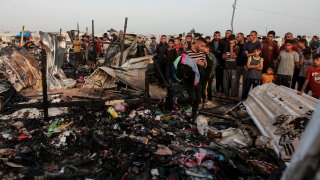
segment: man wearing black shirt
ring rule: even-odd
[[[226,96],[229,96],[233,98],[237,98],[239,89],[236,89],[237,81],[237,66],[236,59],[239,53],[240,49],[236,44],[236,40],[234,35],[231,35],[228,39],[228,45],[225,50],[223,56],[224,62],[225,60],[224,67],[224,71],[223,82],[224,92]]]
[[[239,47],[239,51],[238,55],[236,59],[237,67],[237,82],[236,87],[237,91],[239,91],[240,83],[240,79],[242,75],[243,81],[243,83],[245,78],[246,72],[246,71],[245,67],[247,63],[247,59],[244,53],[244,42],[245,44],[244,34],[242,33],[238,33],[236,37],[237,43],[238,41],[237,46]]]
[[[255,30],[251,31],[248,40],[249,38],[249,41],[245,43],[243,48],[244,54],[247,59],[252,56],[254,55],[254,49],[261,49],[261,42],[259,42],[257,38],[257,33],[258,35],[257,31],[253,31]],[[245,75],[243,79],[243,84],[245,84],[247,80],[246,74]],[[247,71],[246,65],[244,66],[246,70],[244,72],[246,73]]]
[[[165,59],[166,59],[165,55],[168,48],[167,40],[166,39],[166,35],[162,35],[161,37],[161,41],[160,42],[157,46],[155,52],[155,59],[154,63],[157,63],[158,67],[160,68],[163,75],[165,74]],[[162,82],[161,76],[160,75],[157,70],[158,81]]]
[[[213,39],[210,44],[210,50],[214,55],[216,58],[216,70],[215,68],[216,74],[216,92],[222,93],[223,91],[223,64],[222,55],[224,50],[221,42],[221,34],[219,31],[215,31],[214,34]]]
[[[168,48],[165,53],[166,59],[165,64],[166,62],[166,70],[165,74],[167,82],[172,82],[174,80],[173,75],[174,71],[174,67],[173,62],[176,60],[177,56],[177,52],[174,45],[174,40],[172,39],[171,38],[168,42]]]
[[[254,55],[254,49],[258,48],[261,49],[261,43],[258,41],[257,36],[257,32],[255,31],[251,31],[250,34],[250,41],[246,43],[245,43],[244,47],[244,51],[247,58],[249,58],[249,57]]]

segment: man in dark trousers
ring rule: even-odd
[[[161,37],[161,41],[160,42],[157,46],[155,52],[155,59],[154,64],[155,62],[164,76],[165,74],[165,68],[166,68],[165,64],[166,56],[166,52],[168,48],[167,39],[166,35],[162,35]],[[160,83],[164,82],[163,81],[159,72],[157,70],[157,76]]]
[[[201,102],[202,94],[202,88],[201,75],[201,71],[204,71],[207,65],[205,52],[203,52],[206,45],[205,39],[201,36],[195,43],[191,45],[191,49],[186,53],[182,55],[181,59],[179,61],[177,71],[177,76],[181,79],[183,79],[184,88],[188,93],[192,106],[192,117],[194,120],[197,116],[199,106]]]
[[[222,93],[223,91],[223,63],[222,56],[225,46],[221,45],[222,44],[220,38],[221,38],[221,34],[219,31],[215,31],[214,34],[213,39],[209,45],[210,45],[210,50],[214,55],[216,58],[216,67],[215,71],[216,77],[216,92],[218,93]]]

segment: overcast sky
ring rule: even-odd
[[[124,18],[128,16],[128,27],[127,32],[133,32],[139,34],[176,34],[189,31],[194,27],[196,31],[201,32],[207,35],[212,35],[214,31],[218,30],[223,32],[230,27],[233,0],[89,0],[1,0],[0,23],[0,31],[4,31],[8,30],[14,33],[19,32],[23,24],[29,30],[36,31],[40,30],[45,31],[59,31],[60,27],[64,31],[75,29],[78,21],[80,26],[80,31],[85,31],[85,27],[89,27],[89,32],[91,32],[91,19],[95,20],[95,33],[101,33],[112,27],[116,29],[123,29]],[[283,36],[284,33],[290,31],[296,36],[298,34],[311,36],[314,35],[320,35],[320,0],[238,0],[234,23],[234,28],[235,32],[241,32],[248,34],[250,30],[257,30],[259,34],[265,35],[266,30],[275,30],[278,35]]]

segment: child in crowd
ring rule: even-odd
[[[262,76],[262,84],[270,83],[275,81],[275,78],[273,70],[270,66],[269,69],[268,67],[266,73],[263,73]]]
[[[263,59],[264,58],[260,57],[261,50],[260,47],[256,47],[254,50],[254,55],[248,58],[247,67],[248,68],[247,77],[245,81],[244,88],[242,95],[242,100],[245,100],[247,97],[249,93],[251,86],[253,86],[253,88],[261,84],[262,75],[263,63]]]
[[[313,62],[311,49],[307,48],[303,51],[303,56],[301,60],[300,59],[300,64],[301,68],[298,81],[298,91],[301,91],[303,85],[306,78],[306,74],[308,69],[309,69],[313,66]],[[306,93],[310,90],[310,86],[308,85],[305,92]]]
[[[305,90],[308,84],[309,84],[312,92],[312,96],[318,99],[320,98],[320,54],[318,53],[319,54],[315,54],[313,58],[314,62],[314,65],[308,70],[307,71],[306,75],[306,79],[301,90],[298,94],[301,95]]]

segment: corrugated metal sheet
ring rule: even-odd
[[[291,161],[282,178],[282,180],[290,180],[311,179],[320,179],[320,169],[319,165],[320,159],[320,143],[319,139],[320,133],[319,128],[320,130],[320,103],[315,112],[306,129],[306,130],[301,139],[301,143],[293,156]]]
[[[144,56],[146,57],[135,58],[131,59],[124,64],[120,67],[100,67],[91,74],[86,80],[83,86],[83,88],[97,88],[102,87],[102,86],[105,82],[109,84],[113,83],[115,82],[106,76],[110,75],[113,79],[114,78],[136,89],[140,90],[144,90],[145,88],[145,73],[147,69],[148,64],[153,62],[152,60],[153,56]],[[98,79],[99,83],[96,83]],[[112,82],[108,82],[108,80],[110,81]]]
[[[282,86],[278,86],[272,83],[259,86],[250,91],[249,95],[247,99],[244,103],[245,107],[262,134],[269,137],[273,140],[274,148],[277,153],[283,153],[283,149],[278,143],[280,139],[280,136],[274,134],[277,127],[272,124],[278,116],[283,114],[290,115],[294,118],[300,117],[310,110],[315,110],[319,100],[307,95],[298,95],[296,91],[292,89]],[[295,147],[299,144],[295,143],[294,145]]]

